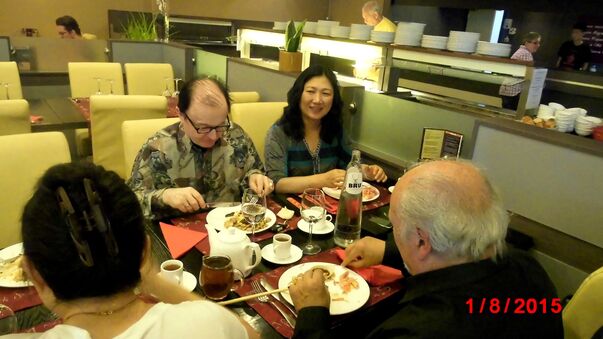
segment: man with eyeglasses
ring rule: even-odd
[[[523,85],[524,79],[517,79],[505,78],[499,89],[499,94],[502,100],[502,107],[509,109],[516,110],[519,102],[520,95]],[[529,32],[523,37],[522,44],[514,54],[509,58],[516,60],[520,60],[530,62],[534,62],[533,54],[537,52],[541,44],[541,35],[536,32]]]
[[[190,213],[206,207],[206,202],[227,202],[240,200],[243,189],[249,187],[258,194],[267,195],[274,189],[273,182],[265,176],[262,162],[249,136],[237,125],[230,122],[228,115],[230,108],[230,101],[226,87],[219,81],[209,76],[185,82],[180,93],[178,107],[180,121],[157,132],[142,147],[134,163],[129,184],[138,197],[147,218],[158,219],[179,213]]]

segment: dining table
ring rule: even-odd
[[[337,337],[347,335],[353,337],[358,337],[368,333],[376,325],[393,312],[404,290],[403,279],[383,286],[371,286],[371,295],[366,304],[356,311],[344,315],[332,316],[332,329]],[[288,268],[304,262],[324,261],[338,264],[340,260],[335,253],[336,246],[333,240],[333,232],[326,234],[315,234],[312,239],[323,249],[320,253],[310,256],[304,255],[300,261],[286,265],[277,265],[262,259],[245,280],[244,286],[229,293],[225,300],[233,299],[245,295],[251,294],[249,282],[263,277],[273,282]],[[270,310],[271,305],[258,303],[256,299],[242,301],[226,306],[248,323],[264,338],[278,338],[289,337],[293,332],[277,314],[275,310]],[[42,331],[61,322],[50,311],[45,308],[32,288],[12,289],[12,297],[19,293],[25,300],[32,299],[26,307],[16,312],[20,331]],[[361,235],[385,239],[391,231],[391,225],[388,221],[389,201],[390,194],[384,186],[376,185],[381,193],[381,201],[364,204]],[[268,208],[277,213],[281,207],[287,207],[295,212],[294,218],[290,219],[284,232],[291,235],[293,244],[301,247],[308,239],[308,234],[297,228],[296,224],[299,219],[299,196],[274,194],[269,197]],[[152,241],[152,250],[154,259],[158,264],[173,257],[159,221],[147,221],[146,227]],[[202,264],[203,256],[209,254],[208,239],[206,238],[177,258],[183,262],[185,270],[191,273],[198,279]],[[208,211],[202,212],[161,221],[174,226],[196,230],[203,227]],[[256,241],[262,248],[272,242],[273,231],[269,230],[256,234]],[[3,298],[11,298],[7,288],[0,288],[0,304]],[[198,282],[193,292],[204,295]]]

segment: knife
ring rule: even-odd
[[[237,206],[241,204],[240,202],[207,202],[205,208],[209,208],[228,207],[232,207]]]
[[[271,295],[278,301],[282,304],[292,313],[295,318],[297,317],[297,313],[290,303],[287,302],[280,294],[281,293],[275,293]],[[260,284],[269,292],[274,291],[275,289],[265,278],[261,278],[260,280]]]

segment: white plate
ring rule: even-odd
[[[181,283],[178,285],[182,288],[190,292],[194,290],[197,285],[197,280],[195,276],[191,273],[186,271],[183,272],[183,277]],[[162,279],[164,279],[161,274],[161,272],[157,273]]]
[[[0,251],[0,258],[5,259],[9,259],[23,253],[23,247],[22,243],[18,243],[5,248]],[[10,279],[0,278],[0,286],[5,287],[10,287],[12,288],[32,286],[34,285],[29,281],[17,281]]]
[[[268,261],[273,263],[282,265],[294,263],[302,258],[303,254],[302,250],[297,246],[292,244],[290,248],[290,255],[288,258],[280,259],[275,257],[273,249],[273,245],[272,243],[263,247],[261,251],[262,257]]]
[[[313,228],[313,234],[319,235],[323,234],[327,234],[333,232],[334,228],[334,224],[330,221],[325,220],[324,223],[326,224],[319,228],[316,227],[316,224]],[[309,223],[302,219],[300,219],[297,224],[298,228],[302,231],[306,233],[309,233]]]
[[[335,277],[326,282],[331,296],[331,301],[329,310],[331,315],[338,315],[352,312],[362,307],[370,297],[370,290],[366,281],[358,274],[344,267],[330,263],[314,262],[293,266],[283,273],[279,280],[278,285],[279,289],[288,287],[293,278],[303,273],[316,266],[320,266],[331,270],[335,273]],[[357,281],[359,285],[358,289],[354,289],[345,295],[339,286],[334,283],[344,273],[349,270],[349,275]],[[290,295],[288,291],[280,293],[288,302],[292,303]],[[332,299],[343,296],[344,300],[338,301]]]
[[[241,207],[239,204],[239,206],[229,207],[219,207],[214,209],[209,212],[206,219],[208,224],[214,227],[216,230],[221,231],[225,229],[224,224],[226,219],[225,215],[234,212],[240,211]],[[276,215],[271,210],[267,209],[266,211],[265,218],[269,218],[270,220],[264,228],[260,228],[256,229],[256,233],[264,231],[268,229],[275,224],[276,220]],[[252,231],[247,231],[246,234],[252,234]]]
[[[321,188],[323,189],[324,193],[333,198],[338,199],[340,198],[341,191],[342,190],[333,188],[325,187]],[[373,198],[369,199],[363,199],[363,202],[369,202],[377,199],[380,195],[380,194],[379,190],[370,184],[366,182],[362,183],[363,188],[371,188],[377,193]]]

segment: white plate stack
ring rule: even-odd
[[[578,116],[575,123],[575,130],[576,134],[583,136],[587,136],[591,134],[594,128],[602,124],[603,120],[599,118],[590,116]]]
[[[350,39],[359,40],[365,40],[365,41],[370,39],[370,35],[373,28],[373,26],[366,25],[360,24],[353,24],[352,23],[349,37]]]
[[[394,40],[394,36],[395,32],[392,32],[374,31],[375,30],[371,31],[371,41],[375,42],[384,43],[392,43]]]
[[[477,42],[479,41],[480,33],[469,32],[459,31],[450,31],[448,40],[447,45],[447,49],[451,51],[461,52],[468,53],[475,53],[477,46]]]
[[[548,105],[549,107],[553,109],[554,113],[555,112],[559,110],[564,110],[565,108],[564,106],[558,103],[552,102],[551,101]]]
[[[509,57],[511,53],[511,45],[502,43],[493,43],[485,41],[478,41],[477,45],[477,49],[476,51],[478,54],[491,56],[502,57]]]
[[[563,132],[573,132],[574,128],[575,121],[580,114],[576,111],[567,110],[567,109],[565,110],[557,110],[555,114],[556,123],[556,127],[558,131]]]
[[[283,21],[275,21],[272,29],[275,30],[285,30],[288,23],[289,22]]]
[[[319,20],[317,24],[316,33],[316,34],[321,35],[329,36],[331,32],[331,27],[334,26],[338,26],[339,22],[337,21]]]
[[[547,105],[540,104],[539,109],[537,115],[537,117],[543,119],[543,120],[547,120],[555,117],[555,109]]]
[[[421,47],[428,48],[436,49],[440,49],[441,50],[446,49],[448,40],[448,37],[443,36],[423,35],[422,38],[421,43]]]
[[[395,35],[394,43],[398,45],[415,46],[420,46],[423,33],[426,24],[421,23],[407,22],[398,23]]]
[[[332,37],[339,38],[349,38],[350,32],[350,27],[348,26],[342,26],[335,25],[331,26],[330,36]]]
[[[306,22],[303,29],[303,33],[314,34],[316,34],[317,26],[317,22]]]

